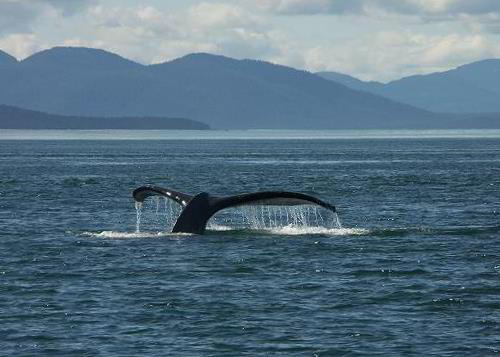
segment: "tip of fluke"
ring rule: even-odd
[[[139,202],[143,202],[147,197],[154,196],[161,196],[169,198],[182,205],[182,206],[186,206],[191,200],[192,196],[173,190],[151,185],[146,185],[138,188],[134,190],[132,194],[135,201]]]
[[[138,202],[143,202],[145,198],[144,194],[145,188],[145,186],[137,188],[134,191],[133,189],[132,195],[135,201]]]

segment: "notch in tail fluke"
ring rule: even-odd
[[[173,228],[172,232],[203,234],[209,219],[216,213],[221,210],[228,208],[249,205],[263,205],[290,206],[310,204],[318,205],[333,212],[336,212],[336,207],[315,197],[301,193],[282,191],[266,191],[229,196],[221,197],[216,197],[204,192],[198,194],[193,196],[169,189],[156,186],[142,186],[133,191],[133,196],[136,202],[142,202],[148,197],[156,195],[165,197],[171,199],[184,207]]]

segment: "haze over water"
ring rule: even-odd
[[[500,350],[499,286],[500,262],[500,131],[320,131],[165,132],[103,131],[1,131],[0,140],[0,344],[7,355],[228,355],[328,356],[333,355],[497,355]],[[206,235],[172,235],[156,224],[147,226],[148,216],[141,223],[141,233],[136,233],[136,213],[131,191],[142,184],[154,184],[193,194],[204,190],[219,196],[261,190],[289,190],[311,194],[336,205],[344,229],[258,230],[213,226]]]

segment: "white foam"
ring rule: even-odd
[[[339,236],[348,236],[365,235],[371,232],[370,230],[362,228],[337,228],[315,227],[308,227],[288,225],[288,226],[265,229],[255,230],[255,232],[263,232],[275,235],[316,235]],[[169,237],[173,238],[181,236],[191,236],[191,233],[152,232],[132,232],[110,231],[103,231],[99,232],[83,232],[82,234],[86,236],[102,238],[125,239],[152,238],[156,238]],[[234,230],[234,227],[215,224],[211,224],[207,229],[212,232],[222,232]]]
[[[213,222],[209,222],[209,224],[206,228],[208,229],[206,230],[217,231],[228,231],[233,230],[236,228],[230,226],[218,224]]]
[[[336,228],[316,227],[302,226],[288,225],[288,226],[269,228],[264,228],[260,229],[250,228],[249,235],[251,231],[258,232],[269,233],[275,235],[317,235],[340,236],[346,236],[365,235],[370,233],[370,230],[363,228]],[[233,227],[215,224],[212,224],[206,228],[212,232],[223,231],[229,231],[237,229]]]
[[[160,232],[130,232],[108,231],[103,231],[101,232],[83,232],[82,234],[87,236],[105,238],[116,238],[120,239],[135,238],[152,238],[169,237],[188,236],[192,234],[186,233],[182,233]]]
[[[270,229],[269,230],[270,233],[278,235],[317,235],[340,236],[365,235],[371,232],[367,229],[361,228],[335,228],[299,226],[289,225],[288,226],[278,227]]]

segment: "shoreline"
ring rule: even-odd
[[[351,129],[317,130],[310,129],[302,130],[268,129],[240,129],[236,130],[220,129],[197,130],[193,129],[150,129],[144,130],[128,129],[0,129],[0,140],[173,140],[287,140],[338,140],[347,139],[351,140],[362,139],[447,139],[470,139],[489,138],[493,139],[500,138],[500,129],[436,129],[430,130],[410,129],[406,130],[394,129],[385,130],[371,129],[349,130]]]

